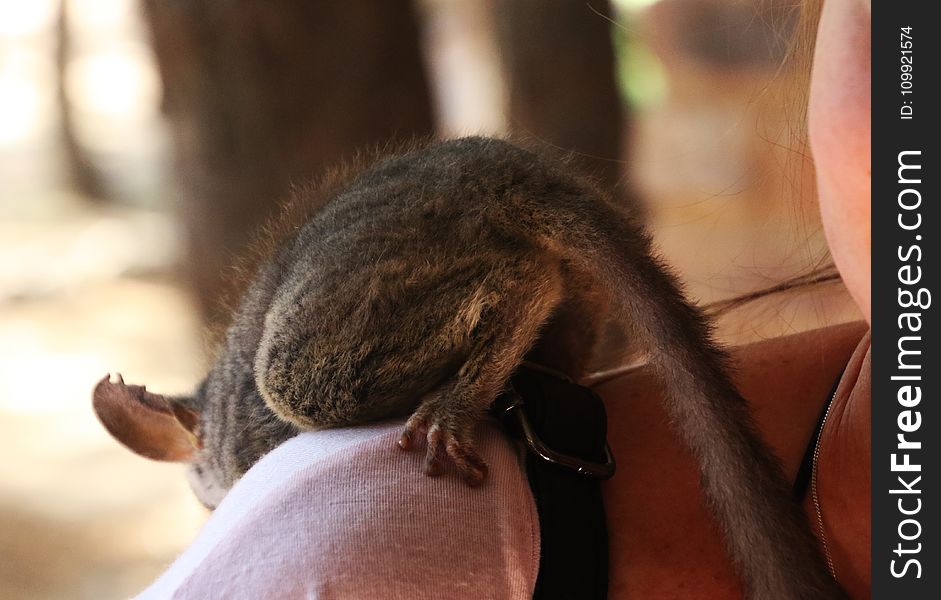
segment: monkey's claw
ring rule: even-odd
[[[398,442],[399,447],[405,450],[411,450],[415,445],[415,440],[424,433],[426,445],[424,471],[427,476],[439,476],[444,470],[444,456],[455,466],[463,480],[470,486],[478,486],[484,481],[488,473],[487,463],[479,456],[469,435],[459,435],[456,430],[426,416],[419,411],[408,420]]]

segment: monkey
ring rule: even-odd
[[[610,201],[591,181],[570,173],[563,162],[497,138],[470,137],[427,145],[385,157],[329,188],[325,202],[312,201],[313,193],[299,193],[242,294],[213,366],[191,397],[166,397],[106,376],[95,389],[93,403],[101,422],[121,443],[150,458],[186,461],[195,495],[211,508],[262,455],[300,431],[352,425],[392,417],[407,417],[398,445],[407,451],[424,444],[424,470],[431,476],[452,468],[472,486],[485,480],[488,468],[475,449],[472,430],[522,361],[532,358],[577,376],[585,369],[604,317],[619,319],[648,354],[651,367],[662,383],[667,411],[678,434],[697,460],[704,497],[724,536],[726,548],[750,598],[780,600],[842,597],[777,461],[754,427],[747,404],[730,379],[728,361],[702,312],[686,300],[674,276],[653,252],[651,238],[636,218]],[[296,209],[306,202],[317,209]]]

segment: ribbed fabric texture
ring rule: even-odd
[[[421,474],[422,452],[403,452],[395,446],[403,424],[399,422],[353,428],[304,433],[282,445],[257,463],[228,494],[193,543],[155,583],[138,597],[143,600],[171,598],[202,600],[218,598],[234,599],[301,598],[515,599],[532,598],[539,562],[538,518],[518,449],[491,423],[482,424],[478,433],[481,452],[491,466],[489,479],[479,488],[469,488],[454,475],[430,478]]]

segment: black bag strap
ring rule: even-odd
[[[537,506],[541,536],[540,561],[534,596],[538,600],[567,599],[603,599],[607,597],[608,575],[608,549],[605,516],[599,481],[614,475],[615,463],[606,442],[606,413],[601,399],[590,389],[575,383],[562,374],[527,363],[512,377],[510,389],[495,404],[493,409],[513,435],[524,441],[528,449],[526,463],[529,481]]]

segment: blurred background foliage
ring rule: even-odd
[[[0,464],[0,598],[123,598],[143,588],[193,536],[206,514],[189,495],[180,467],[144,461],[117,446],[101,429],[90,410],[89,393],[96,380],[113,371],[167,393],[187,391],[207,366],[204,326],[220,319],[216,306],[230,261],[293,183],[310,178],[364,146],[431,135],[512,134],[575,153],[576,164],[647,216],[663,252],[686,280],[692,295],[706,304],[764,287],[818,266],[826,257],[810,184],[812,172],[796,139],[792,92],[802,76],[782,66],[798,6],[786,1],[755,0],[432,0],[269,1],[0,0],[0,445],[6,458]],[[730,342],[743,342],[854,318],[838,290],[828,289],[758,303],[723,319],[720,333]]]

